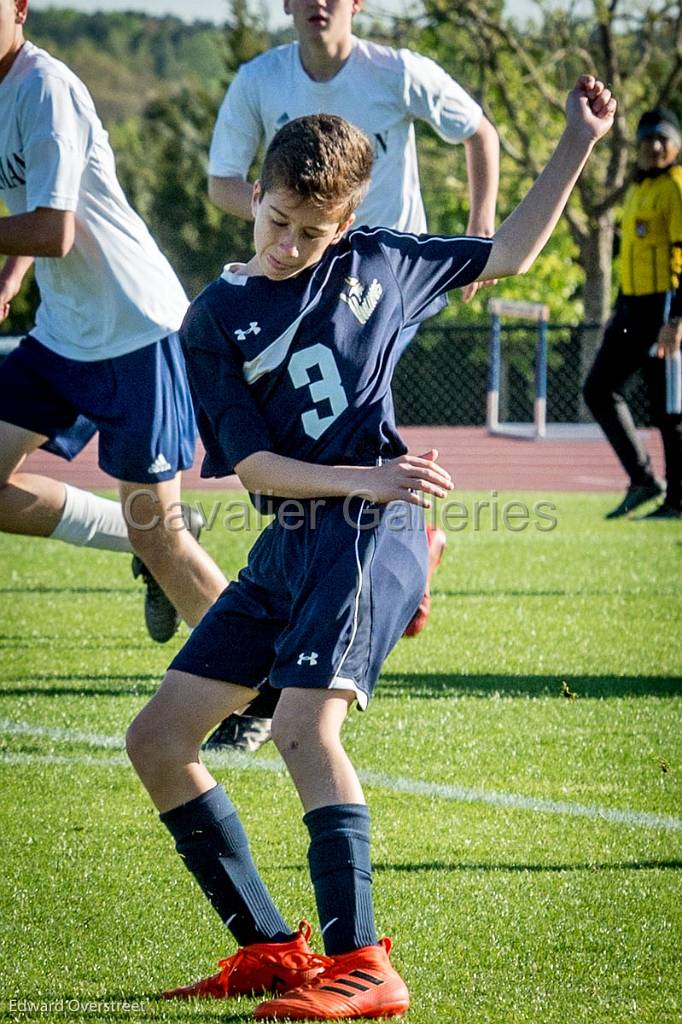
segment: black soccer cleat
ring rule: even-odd
[[[143,577],[146,589],[144,607],[145,624],[151,639],[158,643],[166,643],[176,634],[181,622],[181,616],[139,556],[134,553],[131,565],[133,578]],[[183,513],[187,527],[195,539],[199,540],[203,524],[201,516],[193,509],[184,506]]]
[[[202,749],[207,750],[225,750],[229,749],[247,752],[254,752],[271,739],[272,719],[248,714],[242,714],[235,712],[226,718],[214,731],[203,744]]]
[[[281,694],[281,690],[273,687],[266,680],[260,687],[257,694],[247,707],[240,712],[235,712],[228,716],[209,736],[204,743],[202,749],[217,750],[226,750],[230,749],[249,752],[254,752],[271,739],[272,718]]]
[[[627,490],[623,499],[618,506],[605,515],[605,519],[610,520],[622,517],[630,513],[642,505],[660,496],[665,493],[665,486],[659,481],[654,479],[651,483],[640,485],[630,485]]]

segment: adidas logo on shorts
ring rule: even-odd
[[[159,474],[173,469],[163,453],[159,453],[148,468],[147,472],[151,474]]]

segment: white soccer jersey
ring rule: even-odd
[[[460,143],[475,133],[483,116],[480,106],[434,61],[406,49],[396,50],[353,37],[352,54],[337,75],[328,82],[315,82],[304,72],[297,43],[281,46],[256,57],[240,69],[227,92],[218,115],[210,151],[209,174],[218,177],[246,176],[262,140],[268,144],[278,129],[290,119],[319,112],[339,115],[366,132],[374,145],[375,161],[370,190],[357,212],[357,224],[382,225],[417,233],[425,231],[426,223],[420,188],[413,120],[426,121],[446,142]]]
[[[41,343],[65,357],[87,361],[114,357],[139,349],[178,329],[188,305],[181,284],[140,218],[130,207],[116,178],[114,157],[91,98],[83,83],[62,63],[27,41],[0,86],[0,198],[14,215],[45,207],[74,212],[76,221],[75,245],[65,258],[36,258],[35,272],[42,299],[32,333]]]

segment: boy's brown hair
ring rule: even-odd
[[[373,159],[372,147],[366,135],[360,130],[338,116],[326,114],[316,114],[293,119],[282,127],[273,138],[266,152],[260,175],[262,193],[276,189],[285,189],[320,207],[338,209],[340,222],[346,220],[362,201],[369,185]]]

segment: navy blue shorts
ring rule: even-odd
[[[99,465],[104,471],[118,480],[136,483],[153,483],[171,479],[181,470],[191,467],[194,456],[196,429],[184,360],[177,334],[172,334],[158,342],[113,359],[90,361],[73,360],[55,353],[30,336],[23,339],[0,365],[0,420],[46,436],[49,440],[41,447],[69,460],[75,457],[95,433],[99,430]]]
[[[404,502],[381,507],[355,498],[296,503],[301,515],[285,516],[289,502],[259,537],[250,552],[247,566],[205,615],[169,668],[258,689],[267,680],[276,689],[290,687],[355,690],[359,707],[365,709],[384,662],[414,614],[426,588],[427,544],[421,509]]]

